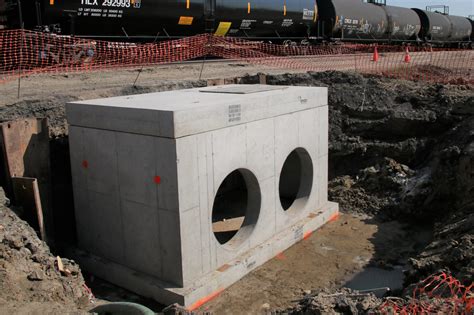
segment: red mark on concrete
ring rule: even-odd
[[[160,184],[161,182],[161,177],[160,176],[156,176],[154,177],[154,181],[156,184]]]
[[[306,232],[303,236],[303,240],[305,240],[309,238],[312,234],[314,232],[311,231]]]
[[[89,164],[87,160],[83,160],[82,163],[82,167],[86,169],[89,167]]]
[[[209,295],[199,300],[193,304],[188,308],[188,311],[193,311],[195,310],[204,304],[217,297],[223,290],[224,289],[220,289]]]
[[[333,222],[338,220],[336,219],[338,219],[340,215],[338,211],[337,213],[336,213],[329,218],[328,222]]]
[[[281,260],[285,260],[286,258],[284,254],[282,253],[284,252],[282,252],[278,253],[275,257],[276,259]]]

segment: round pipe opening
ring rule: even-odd
[[[257,179],[253,173],[246,169],[237,169],[230,173],[223,181],[219,187],[214,200],[212,211],[212,227],[215,238],[220,244],[232,249],[237,247],[250,236],[257,222],[259,216],[261,203],[261,194],[259,185]]]
[[[281,171],[279,183],[279,195],[282,208],[286,211],[298,210],[304,207],[311,193],[313,181],[313,166],[311,158],[308,152],[303,148],[297,148],[290,153],[284,163]]]

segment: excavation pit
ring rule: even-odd
[[[254,85],[230,85],[74,102],[66,105],[68,120],[78,245],[75,255],[82,268],[113,283],[165,304],[179,303],[193,309],[202,300],[222,290],[303,238],[338,213],[337,204],[327,202],[328,134],[327,88]]]

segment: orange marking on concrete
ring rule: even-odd
[[[225,264],[223,265],[217,269],[219,272],[223,272],[230,268],[231,266],[229,264]]]
[[[313,231],[310,231],[306,232],[303,236],[303,240],[306,240],[307,239],[312,235]]]
[[[190,9],[190,0],[186,0],[186,9]]]
[[[251,12],[251,4],[252,3],[248,2],[248,8],[247,6],[248,12],[246,13],[250,14]]]
[[[51,0],[49,1],[50,5],[54,5],[54,0]]]
[[[328,222],[332,222],[336,221],[339,217],[340,215],[338,211],[337,213],[336,213],[329,218]]]
[[[286,259],[285,254],[284,256],[283,252],[278,253],[275,257],[275,258],[279,260],[283,260]]]
[[[188,308],[188,311],[193,311],[195,310],[206,303],[215,298],[224,290],[222,289],[220,289],[209,295],[199,300],[193,304]]]

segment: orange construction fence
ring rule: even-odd
[[[474,84],[474,50],[436,49],[425,47],[407,47],[384,45],[377,46],[356,44],[326,45],[280,45],[229,37],[219,37],[209,34],[203,34],[185,38],[154,43],[135,43],[103,41],[43,33],[25,30],[2,30],[0,34],[0,83],[12,80],[21,76],[42,73],[66,73],[154,65],[191,60],[206,56],[228,59],[236,59],[265,67],[307,71],[324,71],[329,70],[352,71],[375,74],[389,77],[445,83]]]
[[[468,315],[474,313],[474,282],[469,285],[464,285],[458,280],[447,273],[441,272],[441,273],[430,276],[418,284],[414,289],[411,297],[408,301],[404,299],[394,298],[388,298],[377,310],[382,314],[401,314],[405,315],[412,314],[451,314]]]

